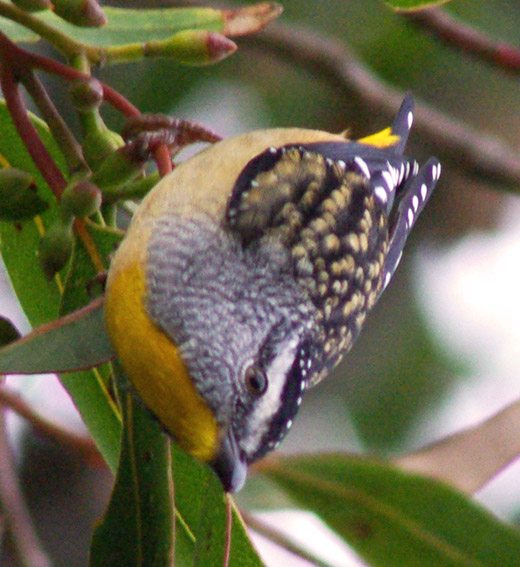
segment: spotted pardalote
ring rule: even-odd
[[[389,282],[399,262],[406,239],[440,176],[440,164],[433,157],[421,167],[403,154],[413,119],[413,101],[410,95],[403,102],[391,128],[354,142],[341,135],[302,129],[277,129],[256,131],[219,142],[176,167],[143,200],[111,264],[106,291],[105,316],[112,343],[137,394],[182,448],[213,466],[227,491],[237,491],[245,482],[247,466],[277,447],[293,422],[306,389],[322,380],[353,344],[369,312]]]

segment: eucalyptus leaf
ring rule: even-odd
[[[109,340],[104,323],[103,304],[102,300],[96,300],[85,308],[48,324],[41,326],[26,336],[0,349],[0,374],[33,374],[63,372],[95,367],[109,360],[115,355]]]
[[[445,4],[451,0],[385,0],[385,3],[392,8],[399,10],[404,10],[408,11],[424,9]]]
[[[385,463],[365,458],[342,455],[322,455],[273,459],[265,468],[269,477],[275,480],[303,507],[317,514],[342,537],[373,567],[486,567],[517,567],[520,554],[520,533],[491,515],[488,511],[447,485],[418,475],[406,473]]]
[[[174,515],[173,486],[171,482],[171,463],[169,441],[161,426],[128,390],[121,394],[123,401],[124,429],[120,459],[111,499],[105,515],[94,531],[90,554],[90,567],[137,567],[171,567],[173,559]]]
[[[33,177],[39,194],[50,206],[42,214],[22,223],[0,221],[0,250],[10,281],[22,308],[33,328],[54,321],[59,315],[62,298],[60,287],[61,274],[50,282],[46,279],[38,258],[38,250],[41,237],[60,217],[55,197],[43,179],[18,135],[4,102],[0,100],[0,154],[3,163],[27,172]],[[110,467],[116,469],[121,424],[120,417],[102,377],[102,368],[88,371],[67,374],[60,377],[71,396],[93,438]],[[66,171],[66,164],[46,124],[40,119],[28,113],[42,141],[60,170]],[[95,348],[85,344],[86,354],[77,352],[73,356],[80,356],[81,360],[74,363],[76,368],[89,366],[98,347],[109,348],[109,344],[101,339]],[[46,361],[30,359],[33,366],[24,370],[42,372],[54,354],[46,353]],[[24,364],[23,360],[16,360],[13,364]],[[71,347],[66,345],[69,355]],[[10,368],[12,363],[5,360]],[[72,309],[72,301],[67,304]]]

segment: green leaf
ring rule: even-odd
[[[208,565],[222,565],[227,534],[227,517],[226,498],[219,480],[209,466],[195,459],[172,444],[173,471],[177,517],[176,562],[178,566],[190,565],[202,567]],[[233,505],[231,534],[230,567],[260,567],[264,565],[250,541],[240,515]]]
[[[96,300],[85,308],[48,324],[41,326],[26,336],[0,349],[0,374],[33,374],[61,372],[90,368],[106,362],[115,356],[106,331],[104,320],[102,300]]]
[[[282,10],[278,4],[271,2],[263,2],[234,10],[221,10],[210,8],[127,9],[105,6],[103,11],[109,22],[101,28],[78,28],[62,20],[50,11],[37,15],[39,19],[75,39],[93,45],[104,46],[163,40],[180,31],[191,29],[213,31],[229,36],[239,36],[258,31],[279,15]],[[15,41],[21,42],[36,41],[38,36],[26,28],[0,16],[0,29]]]
[[[91,301],[91,293],[101,291],[102,281],[99,281],[98,275],[88,251],[85,246],[83,241],[78,239],[74,250],[70,268],[65,283],[60,306],[60,315],[65,315],[78,309]],[[85,225],[86,231],[102,261],[109,257],[116,249],[123,236],[121,231],[99,226],[87,221]],[[106,333],[103,322],[103,333]]]
[[[48,282],[40,265],[37,253],[41,236],[45,233],[46,227],[52,226],[58,218],[59,213],[55,197],[40,175],[15,129],[4,102],[0,100],[0,157],[11,166],[28,172],[33,176],[40,196],[51,205],[48,210],[31,220],[23,223],[15,223],[0,221],[0,251],[11,283],[23,310],[32,326],[36,327],[54,320],[58,317],[60,307],[61,295],[58,277]],[[102,370],[96,369],[87,372],[73,373],[61,376],[61,381],[69,392],[93,438],[110,467],[114,470],[117,462],[121,424],[117,410],[108,393],[106,385],[101,376]],[[45,146],[60,169],[66,172],[66,165],[60,152],[45,123],[33,115],[29,115]],[[44,371],[41,364],[39,372]]]
[[[340,455],[279,458],[266,465],[264,472],[279,483],[300,505],[317,514],[358,551],[371,566],[398,567],[448,567],[492,566],[496,567],[517,566],[520,555],[520,534],[514,529],[502,523],[481,507],[447,485],[416,475],[405,473],[384,463],[364,458]]]
[[[109,22],[101,28],[79,28],[62,20],[51,12],[47,12],[37,15],[39,19],[77,40],[93,45],[107,46],[166,39],[179,31],[190,29],[199,29],[218,32],[222,31],[224,26],[223,11],[210,8],[171,8],[142,10],[107,7],[103,10]],[[0,28],[14,41],[35,41],[39,38],[32,32],[23,27],[8,20],[0,18]]]
[[[16,223],[0,221],[0,250],[14,289],[27,317],[34,327],[55,319],[58,313],[60,294],[56,281],[48,282],[41,268],[36,254],[41,236],[45,232],[45,227],[54,224],[58,217],[55,197],[44,181],[20,139],[11,119],[4,102],[0,100],[0,156],[12,167],[28,172],[34,178],[40,197],[52,206],[33,220],[22,223]],[[42,140],[60,169],[65,170],[65,164],[60,152],[45,123],[33,115],[29,115]]]
[[[15,221],[28,220],[45,211],[48,207],[47,203],[40,198],[34,185],[32,176],[26,172],[15,168],[7,167],[0,169],[0,220]]]
[[[83,419],[87,428],[111,471],[115,474],[119,456],[121,432],[122,425],[119,411],[111,397],[105,380],[110,368],[106,365],[87,371],[59,374],[60,381],[70,395],[75,405]]]
[[[102,521],[96,528],[93,536],[89,563],[90,567],[112,566],[123,567],[168,567],[172,565],[173,551],[174,517],[173,488],[171,481],[171,464],[169,440],[160,425],[133,395],[128,391],[123,394],[124,418],[125,424],[118,470],[110,502]]]
[[[446,3],[451,0],[385,0],[385,3],[392,8],[398,10],[403,10],[410,11],[423,9],[430,8],[434,6],[438,6]]]

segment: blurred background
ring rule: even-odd
[[[435,192],[415,228],[398,272],[369,318],[357,343],[335,372],[318,387],[307,392],[298,419],[281,449],[286,452],[349,451],[391,456],[401,454],[483,420],[520,397],[520,294],[520,199],[499,183],[474,179],[456,155],[450,155]],[[256,128],[280,126],[301,126],[339,132],[349,127],[353,137],[364,136],[388,125],[387,110],[364,102],[333,80],[310,70],[304,61],[282,57],[255,36],[238,40],[239,51],[221,64],[205,68],[188,68],[162,61],[116,66],[98,74],[145,112],[160,112],[197,120],[226,137]],[[379,0],[283,0],[282,25],[303,27],[344,43],[379,79],[405,91],[411,90],[417,99],[475,127],[477,133],[495,136],[515,148],[519,147],[520,101],[517,78],[449,47],[395,13]],[[23,484],[41,537],[56,566],[85,566],[92,523],[102,512],[112,483],[107,471],[33,434],[18,418],[10,417],[9,426],[15,439]],[[520,46],[520,4],[512,0],[455,0],[442,8],[498,41]],[[8,383],[20,390],[48,416],[81,429],[81,424],[58,385],[51,389],[49,378],[11,377]],[[511,465],[476,496],[497,515],[513,522],[520,520],[520,466]],[[0,289],[0,313],[12,316],[24,333],[28,329],[10,296],[6,280]],[[412,131],[407,153],[421,161],[428,157],[437,140],[421,138]],[[239,504],[259,506],[253,477],[238,499]],[[287,558],[268,554],[270,565],[287,565]],[[112,128],[121,127],[120,116],[105,114]],[[355,565],[355,561],[347,555],[335,559],[337,565]],[[269,513],[266,517],[287,526],[287,517]],[[291,519],[296,532],[305,533],[298,521],[308,522],[308,518]],[[3,551],[0,565],[11,566],[8,549]],[[137,5],[160,6],[160,2],[133,2]],[[228,2],[225,6],[248,5],[252,2]]]

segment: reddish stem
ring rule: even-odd
[[[172,171],[173,169],[172,159],[170,153],[166,144],[159,144],[153,151],[154,160],[156,163],[160,176],[163,177]]]
[[[66,65],[39,55],[24,51],[24,55],[29,59],[33,66],[45,71],[62,77],[68,80],[88,80],[90,76]],[[138,108],[136,107],[122,95],[114,89],[100,81],[103,91],[103,99],[127,117],[135,117],[141,114]],[[156,164],[161,177],[172,171],[173,166],[171,157],[166,144],[160,144],[153,153]]]
[[[32,66],[70,81],[75,80],[89,80],[91,76],[74,68],[43,56],[18,48],[21,53],[28,60]],[[100,81],[103,91],[103,99],[126,116],[136,116],[140,114],[139,110],[123,96],[112,88]]]
[[[446,13],[436,8],[403,13],[404,17],[422,26],[451,45],[456,47],[472,55],[497,65],[509,72],[516,74],[520,73],[520,50],[512,46],[499,42],[495,42],[484,34],[456,20]]]
[[[232,498],[228,492],[226,495],[226,527],[225,538],[224,555],[222,565],[224,567],[229,567],[231,553],[232,533],[233,517],[233,513]]]
[[[6,103],[15,127],[35,164],[45,180],[55,195],[59,199],[66,185],[66,180],[43,143],[38,133],[28,116],[25,102],[20,91],[13,67],[14,61],[18,66],[21,62],[16,59],[18,48],[13,48],[11,42],[3,42],[0,34],[0,54],[1,58],[0,73],[0,82]]]

